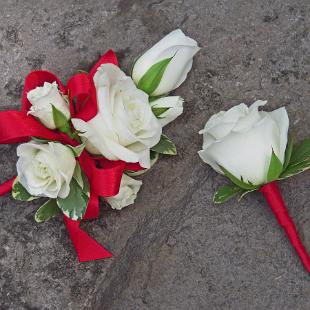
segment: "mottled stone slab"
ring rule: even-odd
[[[88,69],[105,50],[112,47],[120,58],[122,67],[128,71],[136,56],[170,31],[178,27],[197,40],[202,47],[187,81],[176,93],[183,96],[186,101],[184,114],[165,130],[178,146],[178,157],[164,157],[143,179],[144,186],[135,205],[121,212],[111,211],[105,207],[99,219],[83,224],[84,229],[116,255],[112,259],[79,264],[61,218],[42,224],[34,223],[33,214],[41,202],[19,203],[7,196],[0,199],[0,309],[81,309],[142,310],[259,309],[310,309],[310,279],[259,193],[248,195],[241,203],[233,202],[218,206],[212,205],[212,196],[217,187],[226,181],[201,162],[197,155],[202,141],[197,132],[212,114],[241,102],[250,103],[257,99],[269,100],[268,110],[285,105],[289,113],[291,125],[300,140],[310,134],[310,56],[310,4],[308,0],[257,1],[253,0],[221,1],[203,0],[167,1],[100,0],[88,1],[27,1],[9,0],[1,2],[0,19],[0,85],[0,110],[19,108],[24,76],[32,69],[48,69],[65,79],[80,69]],[[310,243],[309,172],[281,183],[285,198],[309,251]],[[15,174],[15,146],[0,146],[0,182]]]

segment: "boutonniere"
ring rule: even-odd
[[[174,30],[136,60],[133,66],[132,72],[130,76],[119,68],[116,54],[111,50],[104,54],[89,72],[81,71],[70,78],[65,85],[53,74],[47,71],[33,71],[26,77],[22,100],[22,111],[0,111],[0,144],[21,143],[17,148],[17,175],[0,186],[0,196],[11,190],[13,198],[24,201],[45,198],[45,202],[36,212],[34,217],[37,222],[44,222],[59,214],[63,214],[65,223],[81,262],[113,256],[79,227],[81,220],[97,218],[99,213],[99,197],[103,198],[113,209],[120,210],[134,202],[143,181],[132,178],[151,168],[161,154],[168,155],[176,155],[176,145],[163,133],[163,127],[178,117],[183,112],[183,99],[178,96],[167,96],[183,83],[192,66],[194,56],[199,50],[197,42],[187,36],[180,30]]]
[[[299,237],[295,226],[288,212],[277,184],[281,180],[294,176],[305,171],[310,168],[310,138],[295,144],[293,136],[288,138],[289,120],[285,107],[269,112],[259,111],[259,107],[264,106],[267,102],[259,100],[249,107],[242,103],[225,112],[221,111],[210,118],[200,132],[203,136],[203,146],[199,154],[202,160],[218,172],[224,175],[231,181],[231,185],[224,185],[214,194],[214,203],[222,203],[237,195],[240,199],[249,193],[255,191],[261,191],[277,220],[284,230],[308,272],[310,272],[310,258]]]

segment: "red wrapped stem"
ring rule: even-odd
[[[261,187],[260,190],[263,194],[267,202],[275,216],[278,222],[284,229],[292,245],[295,249],[301,260],[306,270],[310,273],[310,258],[308,254],[299,237],[297,230],[293,221],[289,214],[277,184],[275,181]]]

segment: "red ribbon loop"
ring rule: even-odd
[[[72,118],[79,118],[85,121],[89,120],[96,116],[97,112],[96,92],[93,83],[90,79],[89,75],[85,73],[79,73],[70,78],[67,84],[70,104],[70,110]]]
[[[91,69],[89,74],[92,79],[98,68],[103,64],[108,63],[113,64],[117,66],[119,66],[118,60],[116,55],[113,50],[108,50],[99,60]]]

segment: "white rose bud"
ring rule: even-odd
[[[193,57],[200,49],[196,41],[188,37],[179,29],[177,29],[168,34],[150,49],[141,56],[134,64],[132,72],[132,78],[138,86],[142,78],[152,66],[166,59],[171,58],[171,60],[165,69],[161,79],[156,89],[151,92],[147,92],[152,96],[157,96],[169,93],[170,92],[180,86],[185,80],[188,73],[191,69],[193,61]]]
[[[258,107],[265,105],[267,101],[257,101],[249,108],[243,103],[232,108],[226,112],[222,111],[212,116],[200,132],[203,136],[203,150],[198,152],[203,161],[212,166],[217,172],[222,173],[220,165],[236,177],[247,182],[250,182],[255,185],[260,185],[266,183],[269,166],[273,151],[282,163],[284,162],[289,123],[288,115],[284,107],[278,109],[271,112],[258,111]]]
[[[162,127],[166,126],[169,123],[173,121],[179,116],[183,113],[183,102],[184,102],[183,98],[182,98],[178,96],[169,96],[167,97],[163,97],[151,102],[151,106],[154,113],[158,118],[160,123],[161,123]]]
[[[136,180],[132,178],[125,174],[123,174],[121,182],[120,187],[119,193],[116,196],[110,197],[105,198],[106,200],[110,205],[112,209],[120,210],[129,205],[133,204],[137,196],[138,191],[139,191],[142,184],[142,181]]]
[[[70,119],[70,111],[68,105],[60,93],[56,82],[51,83],[45,82],[43,87],[38,87],[28,92],[27,97],[29,101],[32,105],[28,113],[38,118],[47,128],[52,129],[56,129],[56,124],[55,126],[52,110],[52,105],[65,115],[66,119]]]
[[[142,167],[146,168],[150,168],[150,149],[158,143],[160,139],[162,131],[161,125],[153,113],[148,101],[148,95],[137,88],[131,78],[127,76],[116,66],[112,64],[103,64],[98,69],[94,77],[94,81],[97,95],[98,113],[94,118],[87,122],[80,119],[71,119],[75,129],[81,132],[81,136],[87,139],[86,149],[93,154],[100,154],[110,160],[121,160],[132,163],[139,162]]]
[[[17,164],[18,180],[28,192],[33,196],[56,198],[66,198],[70,191],[70,184],[76,164],[75,158],[71,150],[67,147],[59,143],[50,142],[47,144],[42,144],[31,142],[22,144],[17,147],[17,154],[19,157]]]

